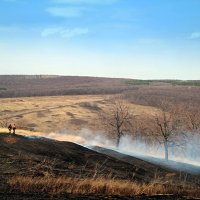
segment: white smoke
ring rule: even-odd
[[[88,129],[81,129],[80,131],[66,130],[66,129],[59,132],[53,132],[45,135],[45,137],[61,141],[67,141],[71,142],[84,146],[99,146],[103,147],[112,148],[115,146],[115,142],[114,141],[107,138],[104,133],[99,131],[95,131],[95,132]]]
[[[148,144],[148,143],[139,139],[135,139],[129,135],[125,135],[127,136],[122,137],[120,142],[119,151],[124,153],[126,154],[133,155],[139,157],[143,157],[155,158],[164,159],[165,154],[164,149],[164,147],[160,144],[156,143],[152,144]],[[199,140],[198,142],[199,137],[195,136],[195,137],[189,140],[184,148],[183,147],[179,147],[169,148],[169,159],[173,161],[199,166],[200,166],[200,157],[199,152],[200,154],[199,145]]]
[[[53,132],[45,135],[45,137],[61,141],[67,141],[71,142],[87,147],[97,146],[115,150],[122,153],[138,157],[139,158],[148,158],[148,160],[152,160],[155,158],[164,159],[164,147],[158,143],[150,144],[146,141],[140,139],[136,139],[128,135],[121,137],[120,142],[119,148],[116,148],[116,141],[105,136],[104,132],[97,131],[95,132],[88,129],[83,129],[79,131],[65,130],[58,132]],[[174,148],[169,148],[169,159],[174,161],[200,166],[199,144],[199,137],[196,136],[189,139],[184,149]]]

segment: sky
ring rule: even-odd
[[[66,75],[90,76],[107,77],[118,77],[140,79],[200,79],[200,0],[0,0],[0,74],[43,74]]]

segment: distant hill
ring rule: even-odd
[[[44,96],[67,95],[72,95],[95,94],[115,94],[120,93],[125,91],[134,90],[141,86],[169,86],[173,85],[188,86],[200,86],[200,81],[191,81],[169,80],[141,80],[133,79],[111,78],[91,77],[69,76],[45,75],[0,75],[0,98],[15,97]]]
[[[127,86],[124,79],[101,78],[93,77],[89,77],[67,76],[59,76],[35,75],[31,76],[23,75],[0,75],[0,97],[12,97],[35,96],[43,96],[66,95],[71,95],[94,94],[112,94],[120,92],[126,90],[133,86]]]

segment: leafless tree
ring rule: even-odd
[[[108,132],[114,134],[116,137],[116,146],[119,147],[121,137],[126,133],[130,131],[131,127],[131,122],[133,118],[133,116],[130,111],[130,108],[126,102],[121,99],[116,99],[118,100],[112,100],[111,103],[110,107],[108,110],[101,112],[100,117],[102,123]]]
[[[185,124],[187,125],[187,129],[191,132],[199,133],[200,131],[200,105],[198,104],[188,104],[184,106],[183,105],[183,110],[185,117]]]
[[[178,109],[175,107],[166,102],[162,102],[160,112],[153,117],[154,125],[154,132],[153,134],[159,142],[161,144],[164,146],[165,156],[165,160],[168,161],[169,157],[169,148],[172,147],[176,146],[181,145],[183,141],[180,143],[179,133],[181,132],[181,121],[178,114]]]
[[[188,144],[187,149],[190,154],[190,157],[194,159],[197,159],[195,158],[199,157],[200,139],[200,104],[195,103],[192,103],[188,104],[184,104],[182,107],[182,111],[184,118],[183,122],[185,129],[185,130],[187,137]],[[189,145],[192,144],[194,145]]]

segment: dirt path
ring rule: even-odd
[[[6,120],[14,118],[19,116],[20,115],[24,115],[22,116],[35,113],[39,112],[43,112],[56,109],[67,107],[72,105],[67,104],[69,105],[62,105],[64,106],[59,105],[61,106],[52,107],[48,107],[44,109],[38,109],[25,112],[14,112],[18,114],[8,116],[0,119],[1,120]]]

